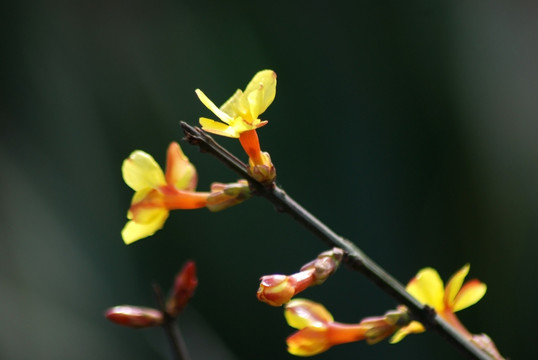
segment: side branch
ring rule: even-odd
[[[265,198],[271,202],[279,212],[287,213],[331,247],[339,247],[345,251],[343,262],[351,269],[360,272],[393,298],[400,304],[404,305],[408,308],[414,319],[422,323],[428,329],[438,333],[468,358],[473,359],[490,360],[489,356],[454,329],[431,308],[420,303],[406,291],[404,286],[368,257],[353,243],[335,233],[328,227],[291,198],[281,189],[275,185],[267,187],[258,182],[248,174],[247,167],[244,163],[218,144],[215,140],[200,129],[181,121],[181,126],[188,142],[193,145],[199,146],[200,151],[209,153],[218,159],[242,177],[248,180],[251,187],[255,190],[256,194]]]
[[[187,347],[182,336],[179,328],[175,321],[175,319],[167,313],[163,295],[161,289],[156,283],[152,285],[156,299],[159,309],[163,314],[164,318],[164,322],[162,326],[166,334],[168,340],[171,346],[172,355],[174,360],[190,360],[189,352],[187,351]]]

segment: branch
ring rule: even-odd
[[[198,146],[201,152],[206,152],[214,156],[234,171],[247,180],[257,195],[264,197],[272,203],[277,211],[286,213],[313,233],[330,247],[339,247],[345,251],[343,262],[352,270],[360,272],[399,303],[405,305],[415,319],[424,325],[427,329],[435,331],[468,358],[472,359],[491,360],[489,356],[454,329],[430,307],[419,302],[406,291],[403,285],[368,257],[353,243],[335,233],[328,227],[291,198],[284,191],[274,184],[268,187],[264,186],[249,175],[246,165],[220,145],[211,137],[200,129],[181,121],[181,126],[189,143]]]
[[[174,318],[167,313],[162,292],[160,287],[156,284],[152,285],[156,299],[159,310],[162,312],[164,320],[162,326],[166,334],[171,347],[173,358],[175,360],[190,360],[186,345],[182,336],[179,328],[176,323]]]

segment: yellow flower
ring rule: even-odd
[[[241,133],[259,128],[268,122],[260,120],[258,116],[264,112],[274,99],[276,92],[276,73],[271,70],[262,70],[256,74],[247,86],[244,92],[238,89],[230,99],[228,99],[219,109],[199,88],[195,91],[201,102],[219,118],[223,122],[219,122],[203,117],[200,118],[200,123],[205,131],[224,136],[235,138],[239,138]]]
[[[205,192],[195,192],[197,177],[196,171],[177,143],[173,142],[168,146],[166,175],[151,155],[139,150],[134,151],[122,164],[122,172],[124,180],[135,192],[127,216],[129,220],[122,231],[122,237],[125,243],[129,244],[145,237],[152,235],[158,230],[162,228],[171,210],[176,209],[192,209],[205,207],[209,193]]]
[[[287,338],[288,352],[294,355],[301,356],[310,356],[318,354],[327,350],[334,345],[358,341],[365,339],[365,335],[370,327],[359,324],[346,324],[335,322],[332,316],[323,305],[304,299],[294,299],[286,304],[285,317],[289,325],[299,330]]]
[[[458,311],[466,308],[478,302],[484,295],[487,288],[485,284],[475,279],[462,284],[469,271],[471,265],[467,264],[453,275],[443,289],[443,283],[437,271],[432,268],[425,268],[419,271],[417,275],[408,283],[406,290],[413,296],[422,303],[430,306],[443,318],[466,337],[471,338],[473,337],[461,323],[454,313]],[[419,333],[425,331],[423,324],[413,320],[410,324],[398,330],[391,340],[391,343],[396,343],[403,339],[407,334],[414,333]]]

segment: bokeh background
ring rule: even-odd
[[[120,304],[153,305],[152,280],[166,289],[185,260],[194,259],[198,263],[200,284],[197,293],[179,321],[194,359],[291,359],[283,339],[292,332],[283,319],[282,310],[259,303],[255,297],[259,276],[271,273],[292,273],[326,247],[316,238],[260,198],[215,215],[206,210],[173,212],[164,229],[152,237],[126,247],[120,237],[132,192],[121,180],[120,165],[133,149],[144,149],[164,165],[167,144],[181,139],[180,119],[196,125],[198,117],[211,115],[193,94],[198,87],[217,103],[223,103],[236,88],[243,88],[258,69],[271,68],[279,74],[276,100],[263,117],[271,122],[259,132],[263,149],[269,151],[277,168],[279,185],[333,229],[353,241],[404,284],[423,266],[434,266],[445,279],[467,262],[472,264],[470,275],[489,284],[486,298],[459,316],[473,333],[488,332],[504,355],[516,359],[530,358],[535,340],[538,231],[538,3],[531,1],[293,1],[119,0],[41,1],[4,2],[2,13],[2,95],[0,101],[0,199],[0,359],[169,359],[169,348],[160,329],[132,330],[109,323],[102,317],[105,308]],[[337,319],[347,323],[391,309],[398,304],[360,276],[343,268],[323,286],[305,291],[304,296],[324,303]],[[434,333],[410,336],[399,345],[355,343],[334,348],[316,359],[452,359],[462,357]],[[202,191],[214,181],[235,181],[237,176],[214,159],[184,143],[184,151],[197,166]],[[220,142],[245,159],[235,140],[220,138]]]

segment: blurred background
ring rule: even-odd
[[[404,284],[422,267],[434,266],[445,280],[467,262],[471,263],[470,279],[476,277],[488,284],[488,293],[479,303],[459,315],[472,333],[489,333],[503,354],[513,359],[529,358],[535,340],[538,231],[538,42],[538,3],[531,1],[459,1],[434,3],[427,1],[304,1],[106,0],[40,1],[4,2],[2,13],[2,95],[0,101],[0,199],[0,359],[170,359],[169,349],[161,329],[132,330],[109,323],[102,317],[105,309],[118,304],[154,305],[150,282],[155,281],[166,290],[186,259],[197,261],[200,284],[196,294],[179,320],[193,359],[294,359],[286,351],[285,338],[294,331],[285,323],[282,310],[259,303],[255,296],[261,274],[292,273],[326,248],[319,240],[260,198],[217,214],[202,210],[173,212],[161,232],[127,247],[120,236],[132,194],[121,178],[120,163],[135,149],[145,150],[164,166],[167,145],[182,138],[179,121],[196,124],[199,116],[213,115],[195,98],[194,89],[199,88],[220,105],[238,88],[244,88],[256,71],[270,67],[278,73],[277,97],[263,116],[270,124],[258,131],[263,149],[270,152],[278,172],[278,184],[336,232],[352,240]],[[325,285],[305,291],[302,296],[324,303],[338,321],[351,322],[392,309],[398,304],[362,277],[342,267]],[[462,356],[434,333],[410,336],[398,345],[354,343],[335,347],[316,359],[454,359]],[[213,158],[182,142],[183,150],[199,170],[199,190],[207,190],[213,181],[234,182],[237,176]],[[221,143],[246,161],[237,141],[219,137]]]

